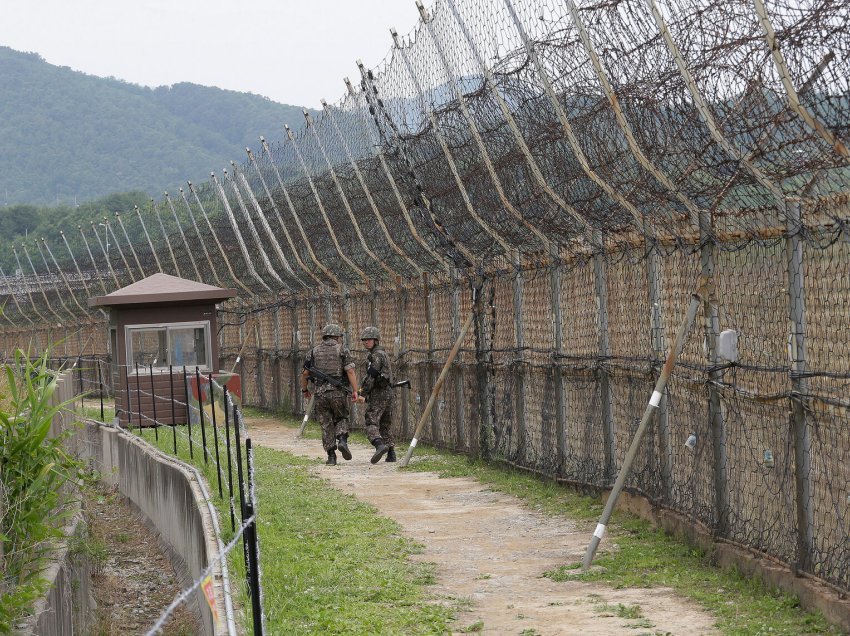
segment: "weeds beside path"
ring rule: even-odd
[[[86,492],[84,504],[89,536],[76,542],[73,548],[86,551],[91,565],[92,575],[90,586],[97,605],[92,636],[127,636],[146,633],[180,590],[178,578],[155,534],[139,517],[116,491],[100,485]],[[189,636],[200,632],[195,617],[185,604],[178,607],[163,628],[162,636]]]

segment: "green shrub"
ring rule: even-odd
[[[68,404],[51,404],[56,388],[56,373],[47,366],[48,352],[33,361],[18,349],[13,363],[2,368],[2,408],[0,412],[0,633],[8,633],[20,619],[28,613],[36,600],[46,593],[48,585],[42,575],[72,509],[73,500],[64,484],[83,478],[82,464],[68,454],[62,444],[69,431],[57,437],[48,437],[53,417]]]

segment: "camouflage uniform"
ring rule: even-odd
[[[390,359],[388,355],[377,343],[368,356],[369,364],[366,377],[362,385],[361,390],[367,401],[365,416],[365,432],[370,442],[381,438],[389,448],[394,448],[394,442],[391,430],[394,398],[392,385],[393,377]]]
[[[330,384],[320,382],[315,391],[314,416],[321,426],[323,447],[327,451],[333,451],[337,446],[337,437],[348,434],[348,423],[351,395],[350,390],[344,391]],[[355,366],[348,349],[345,345],[331,338],[327,338],[308,352],[304,365],[305,370],[313,366],[328,375],[347,383],[345,371]]]

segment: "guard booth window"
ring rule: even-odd
[[[209,322],[203,323],[133,326],[127,326],[128,359],[130,363],[129,373],[134,373],[136,364],[147,369],[151,366],[158,369],[167,369],[170,364],[176,367],[186,366],[191,368],[198,367],[209,371],[208,353],[209,349]]]

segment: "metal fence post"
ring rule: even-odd
[[[183,376],[186,400],[188,436],[189,440],[188,444],[189,448],[190,457],[193,461],[193,441],[192,434],[191,411],[190,396],[190,389],[186,366],[183,366]]]
[[[169,365],[169,378],[171,402],[171,414],[172,420],[171,424],[172,428],[173,446],[173,450],[176,457],[177,455],[176,419],[176,411],[173,376],[173,365]]]
[[[220,328],[218,335],[219,351],[218,368],[222,369],[226,368],[225,357],[224,350],[225,352],[226,334],[226,329]],[[219,325],[221,325],[225,322],[223,313],[221,309],[218,309],[216,313]]]
[[[599,232],[595,238],[596,246],[593,253],[594,283],[597,308],[597,328],[598,356],[597,363],[603,432],[604,458],[604,478],[605,484],[611,483],[616,474],[616,460],[615,437],[613,417],[613,398],[610,383],[610,377],[606,365],[611,354],[609,338],[608,317],[607,270],[607,261],[602,236]]]
[[[293,396],[293,414],[300,413],[304,410],[303,396],[300,390],[300,384],[298,380],[300,375],[300,361],[299,357],[300,351],[300,327],[297,304],[294,301],[291,308],[291,349],[290,353],[291,369],[292,374],[289,385],[289,389]]]
[[[280,409],[282,405],[281,358],[281,341],[280,306],[276,306],[272,312],[273,322],[273,331],[274,343],[272,373],[273,377],[273,396],[270,402],[271,406],[276,409]],[[291,410],[295,404],[294,398],[288,400]]]
[[[516,399],[513,422],[516,433],[517,453],[521,454],[526,440],[525,417],[526,408],[525,391],[525,370],[524,358],[525,342],[523,324],[524,298],[524,281],[521,258],[519,252],[515,252],[514,264],[515,272],[513,284],[513,303],[515,342],[516,350],[514,360],[515,393]]]
[[[434,356],[435,344],[433,318],[432,291],[428,272],[423,272],[422,276],[423,294],[426,328],[428,353],[427,351],[427,370],[428,392],[432,392],[435,382],[435,361]],[[436,443],[438,439],[440,418],[439,417],[439,409],[433,409],[431,413],[430,424],[431,429],[430,434],[432,443]]]
[[[396,357],[398,361],[398,371],[401,377],[409,377],[410,370],[406,362],[408,357],[407,350],[406,318],[407,306],[407,289],[402,285],[401,278],[396,277],[396,312],[397,326]],[[409,408],[411,391],[401,391],[402,408],[401,413],[401,420],[402,436],[407,437],[410,433]]]
[[[553,340],[554,344],[553,359],[553,369],[555,385],[556,409],[557,471],[563,473],[566,461],[567,451],[566,398],[562,365],[562,357],[564,353],[562,308],[562,267],[559,253],[554,250],[551,254],[552,261],[550,273],[550,299],[553,328]]]
[[[195,374],[198,397],[198,404],[200,423],[202,438],[203,456],[205,465],[208,465],[209,458],[208,455],[205,428],[205,421],[203,401],[199,368],[196,366]]]
[[[658,249],[657,245],[652,245],[647,256],[648,299],[650,307],[650,331],[651,345],[655,361],[659,366],[663,363],[666,349],[663,320],[663,304],[660,266]],[[672,501],[672,445],[668,420],[667,398],[668,390],[666,386],[655,414],[660,448],[658,457],[662,479],[662,485],[663,501],[668,503]]]
[[[262,333],[260,328],[262,320],[260,317],[261,314],[257,314],[257,319],[254,323],[254,327],[256,346],[256,352],[255,356],[256,364],[256,378],[259,401],[261,407],[268,407],[268,402],[265,389],[264,377],[266,373],[265,356],[265,351],[263,345]]]
[[[225,420],[226,453],[227,457],[228,484],[229,496],[229,506],[232,531],[235,531],[235,518],[233,496],[233,482],[231,452],[230,427],[230,410],[228,402],[229,398],[226,384],[223,388],[223,404]]]
[[[251,593],[253,632],[255,636],[262,636],[264,626],[260,575],[259,570],[259,549],[258,526],[256,516],[246,529],[245,534],[245,539],[249,563],[248,574]],[[246,516],[249,518],[257,513],[254,501],[253,452],[251,438],[245,438],[246,461],[248,476],[248,489],[249,495],[246,502]]]
[[[211,416],[214,440],[216,464],[217,479],[219,498],[223,498],[220,459],[218,434],[217,429],[217,423],[214,393],[213,375],[209,372],[208,378],[210,393],[210,398],[209,402],[211,407]]]
[[[151,387],[152,407],[153,424],[155,439],[158,443],[158,422],[156,412],[156,403],[155,405],[156,398],[154,381],[153,374],[153,368],[152,363],[149,366],[149,374]]]
[[[247,517],[244,484],[244,475],[242,462],[241,441],[239,421],[239,412],[238,408],[234,403],[233,412],[234,438],[236,449],[236,455],[238,486],[240,509],[240,520],[242,524]],[[250,564],[248,556],[248,551],[247,542],[243,533],[243,554],[245,562],[247,576],[250,578],[251,574]]]
[[[489,461],[492,457],[493,445],[493,435],[489,399],[488,374],[486,348],[486,334],[485,306],[483,296],[486,277],[479,280],[480,287],[473,287],[473,309],[475,317],[474,324],[476,348],[476,371],[478,390],[479,420],[478,443],[478,456],[485,461]]]
[[[377,300],[378,296],[378,292],[375,280],[373,279],[370,284],[369,296],[370,316],[371,325],[380,328],[379,319],[378,304]]]
[[[246,376],[244,366],[244,357],[242,349],[242,345],[246,340],[246,324],[248,321],[247,319],[239,325],[238,328],[239,348],[237,352],[237,356],[234,367],[238,365],[239,369],[239,374],[241,379],[243,396],[247,399],[249,380]]]
[[[102,370],[101,365],[101,360],[99,357],[97,360],[97,368],[99,387],[100,415],[101,422],[105,422],[104,411],[104,387]]]
[[[790,338],[791,348],[791,413],[794,437],[797,537],[798,551],[795,567],[799,570],[811,572],[813,568],[813,502],[811,488],[811,446],[810,431],[804,403],[805,397],[808,393],[808,382],[805,375],[807,369],[805,301],[804,288],[804,242],[800,203],[794,202],[786,205],[788,232],[786,243],[789,311],[791,330]]]
[[[345,285],[342,289],[343,331],[344,335],[344,344],[351,350],[353,340],[351,332],[351,308],[350,291]],[[356,419],[356,410],[353,404],[349,409],[349,426],[353,429]],[[358,387],[352,387],[353,390]]]
[[[131,414],[132,416],[131,399],[130,387],[129,378],[129,366],[123,366],[124,370],[126,391],[126,401],[127,423],[127,427],[129,431],[132,427],[132,421]],[[119,378],[120,376],[120,368],[119,370]]]
[[[79,385],[79,393],[82,405],[84,402],[84,386],[82,364],[82,357],[78,355],[77,364],[78,375]]]
[[[469,442],[467,436],[465,417],[466,406],[465,401],[463,361],[461,357],[461,361],[456,360],[454,372],[455,394],[455,404],[456,434],[461,448],[469,448]],[[459,336],[461,327],[460,314],[460,289],[457,269],[452,267],[451,317],[452,331],[452,340],[455,341]]]
[[[324,306],[325,320],[325,324],[332,322],[333,316],[330,289],[328,286],[323,286],[323,296]]]
[[[309,326],[308,344],[311,349],[315,344],[315,338],[317,330],[317,319],[316,315],[317,305],[319,298],[314,295],[310,300],[308,316]]]
[[[142,433],[142,411],[140,395],[140,382],[139,365],[137,361],[135,364],[136,398],[136,403],[139,410],[138,414],[139,434],[141,437]]]
[[[720,395],[716,385],[721,379],[720,371],[715,369],[720,359],[717,350],[717,340],[719,333],[719,319],[716,306],[713,284],[714,279],[715,261],[714,257],[716,245],[711,226],[711,220],[706,212],[701,212],[700,217],[700,252],[701,274],[704,280],[710,282],[709,292],[704,299],[703,308],[704,327],[707,361],[711,369],[708,374],[709,410],[709,418],[714,466],[715,524],[714,531],[720,536],[727,536],[728,530],[729,496],[726,473],[727,461],[724,417],[721,408]]]

